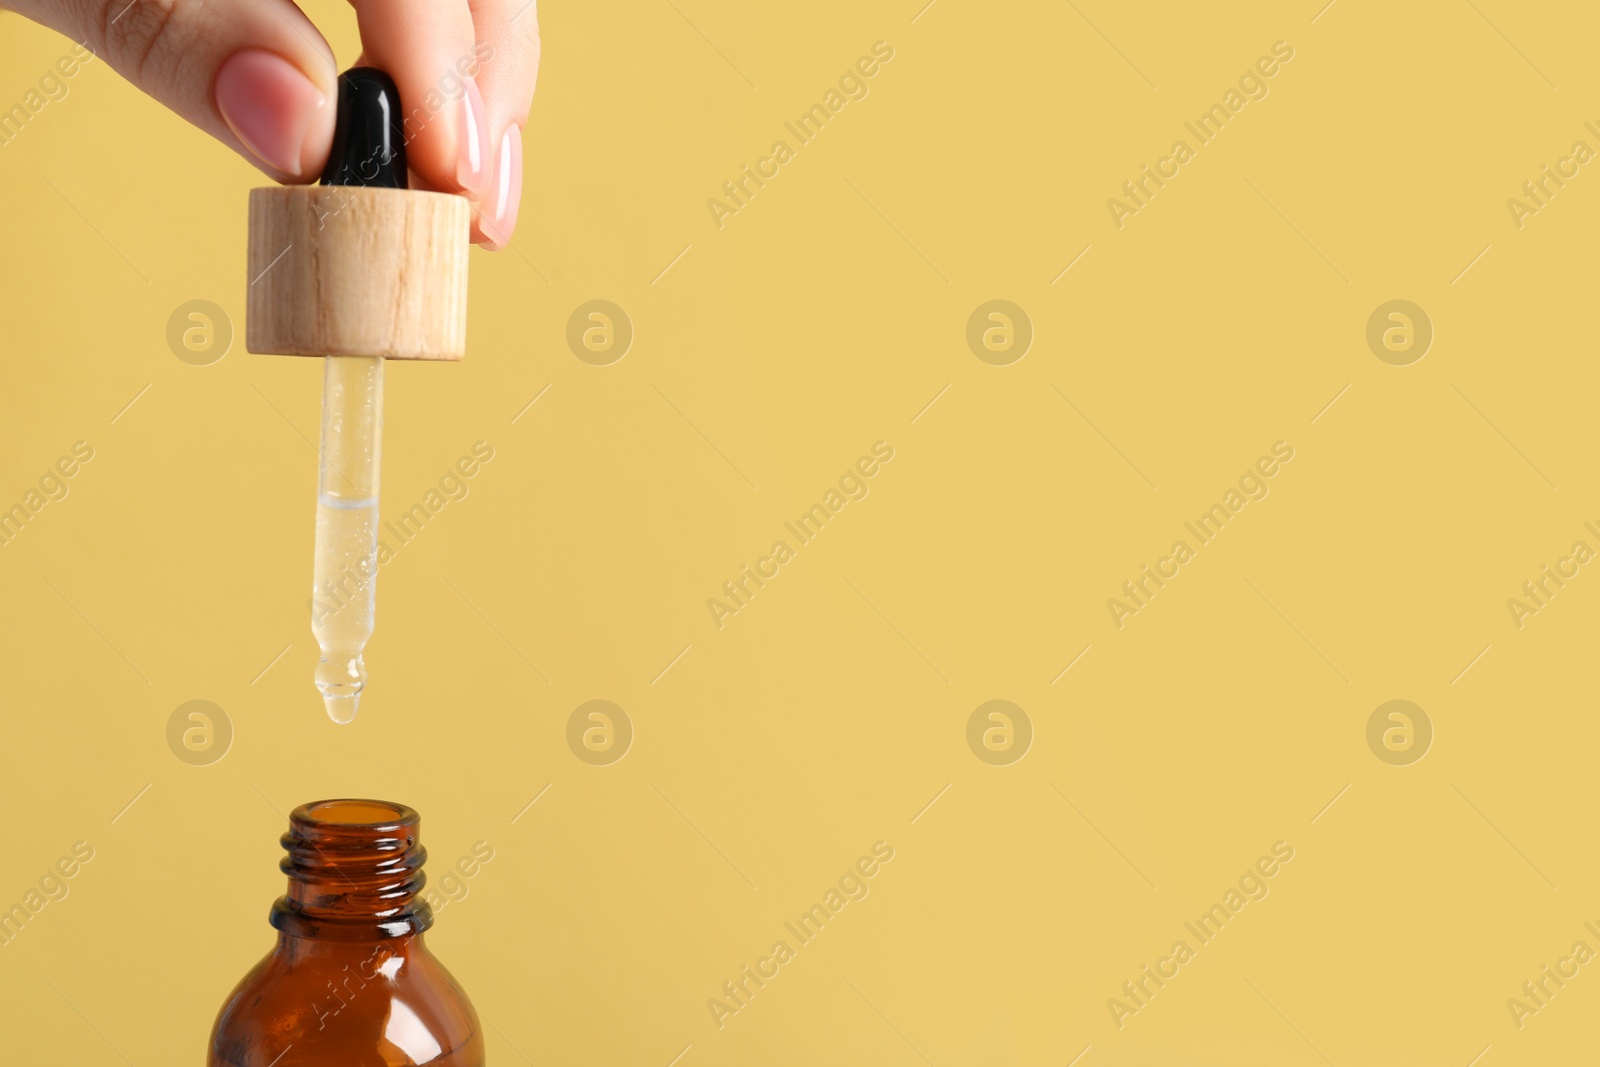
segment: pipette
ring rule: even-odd
[[[464,355],[469,204],[455,195],[408,190],[399,94],[386,74],[371,68],[356,68],[341,74],[335,139],[321,186],[255,189],[251,193],[246,347],[249,351],[326,357],[311,608],[313,633],[322,652],[314,677],[329,716],[338,724],[353,721],[367,680],[362,652],[375,627],[384,359],[459,360]]]
[[[383,359],[379,357],[326,357],[313,575],[312,628],[322,652],[314,677],[332,721],[346,724],[355,717],[366,680],[363,651],[374,630],[382,418]]]

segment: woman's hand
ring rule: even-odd
[[[326,40],[291,0],[0,0],[1,5],[79,40],[140,89],[228,145],[280,182],[303,183],[319,179],[333,139],[338,68]],[[521,135],[530,107],[541,49],[534,0],[353,0],[364,50],[361,63],[381,68],[395,80],[403,102],[407,160],[415,187],[463,194],[474,202],[473,240],[494,250],[505,246],[517,220],[522,178]]]

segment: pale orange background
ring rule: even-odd
[[[1600,520],[1594,417],[1594,251],[1600,184],[1589,165],[1519,230],[1505,202],[1600,120],[1599,17],[1587,5],[1472,2],[1190,5],[900,3],[544,5],[545,61],[526,139],[525,203],[513,251],[473,254],[468,360],[388,368],[384,516],[409,507],[480,439],[495,457],[381,574],[369,694],[355,725],[335,728],[318,706],[307,614],[321,367],[243,351],[246,164],[92,63],[0,153],[0,503],[9,506],[80,439],[95,456],[0,554],[2,906],[10,906],[80,839],[96,856],[0,955],[0,1024],[8,1063],[199,1063],[215,1009],[266,947],[284,814],[302,800],[366,794],[418,807],[436,874],[484,840],[495,853],[428,936],[483,1014],[492,1063],[646,1065],[1191,1065],[1548,1065],[1592,1058],[1600,972],[1592,963],[1519,1030],[1505,1001],[1600,923],[1594,649],[1600,585],[1588,566],[1519,630],[1505,602]],[[896,450],[870,487],[720,631],[705,603],[879,439]],[[1105,601],[1280,439],[1296,452],[1255,501],[1119,631]],[[1280,839],[1295,859],[1121,1030],[1105,1003]],[[705,1004],[880,839],[896,858],[720,1031]],[[1295,58],[1121,230],[1105,203],[1281,39]],[[705,204],[880,39],[895,58],[721,230]],[[0,106],[20,99],[70,43],[9,14],[0,17]],[[1425,308],[1436,336],[1420,363],[1390,367],[1367,349],[1367,317],[1391,298]],[[1366,747],[1367,717],[1390,698],[1418,703],[1436,732],[1420,763],[1390,767]],[[636,731],[624,760],[587,766],[566,745],[568,715],[592,698],[617,702]],[[591,298],[624,307],[636,336],[619,363],[590,366],[567,349],[567,318]],[[991,298],[1019,304],[1036,333],[1024,359],[992,367],[967,349],[967,317]],[[225,309],[236,339],[220,363],[188,366],[166,346],[168,316],[197,298]],[[968,716],[992,698],[1024,708],[1036,735],[1019,763],[988,766],[966,746]],[[191,767],[167,748],[168,716],[194,698],[224,708],[235,738],[220,762]],[[359,49],[345,4],[309,5],[345,64]]]

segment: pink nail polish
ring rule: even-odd
[[[303,175],[306,135],[319,110],[328,104],[325,95],[293,64],[277,54],[261,50],[249,49],[237,52],[223,63],[214,81],[214,96],[219,113],[232,131],[257,158],[270,167],[296,178]]]
[[[461,102],[460,119],[457,132],[458,140],[457,184],[474,200],[483,194],[489,178],[489,162],[486,152],[489,137],[486,125],[486,113],[481,95],[474,81],[467,78]]]
[[[517,222],[522,188],[522,158],[521,127],[514,122],[507,129],[500,144],[496,159],[496,171],[490,197],[481,207],[479,224],[487,249],[498,250],[508,244]]]

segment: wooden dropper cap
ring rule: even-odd
[[[317,356],[380,356],[390,359],[461,360],[465,352],[470,205],[463,196],[408,190],[399,96],[391,79],[374,68],[354,68],[340,76],[336,137],[320,186],[266,187],[250,191],[245,346],[253,353]]]

